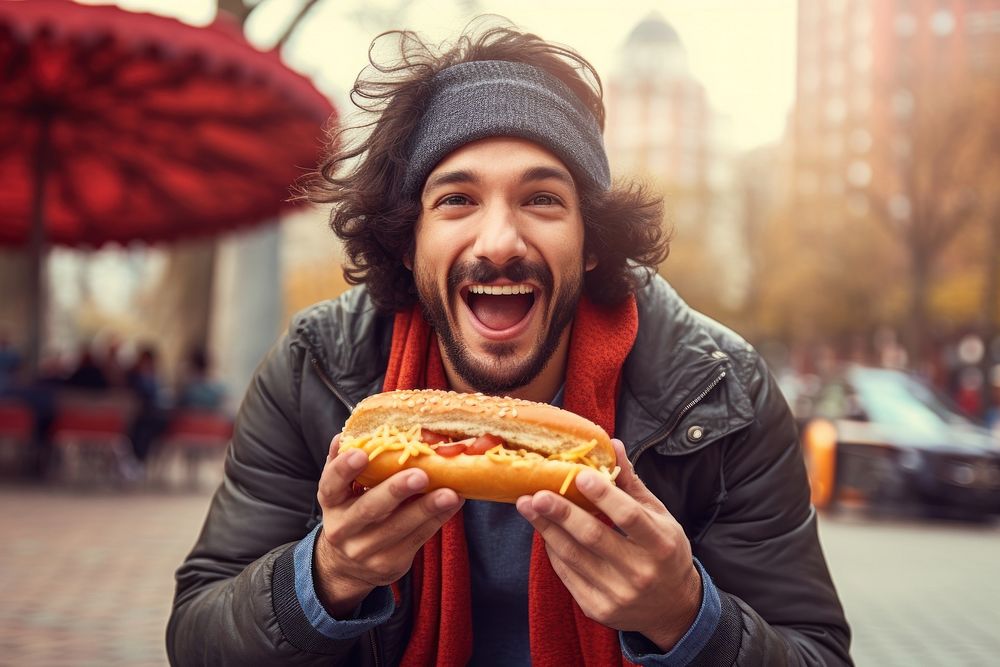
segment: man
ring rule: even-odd
[[[437,55],[410,33],[396,33],[403,57],[354,89],[378,116],[370,133],[351,144],[344,133],[310,189],[312,200],[333,203],[332,226],[345,243],[357,289],[302,314],[260,367],[240,411],[225,473],[198,543],[180,570],[167,650],[175,664],[294,664],[521,665],[849,664],[849,632],[821,552],[792,417],[759,356],[734,334],[692,311],[651,270],[667,255],[658,201],[634,186],[612,186],[601,139],[603,108],[593,69],[576,54],[510,28],[493,28]],[[604,515],[593,517],[555,493],[541,492],[511,505],[466,501],[448,488],[426,493],[426,473],[408,469],[359,495],[352,483],[368,461],[360,451],[338,452],[339,434],[353,404],[378,391],[420,387],[499,393],[554,403],[593,419],[615,434],[621,472],[616,486],[584,472],[574,482]]]

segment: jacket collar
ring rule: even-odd
[[[307,360],[319,375],[322,382],[350,409],[367,396],[381,391],[391,343],[393,317],[378,312],[365,289],[361,286],[346,292],[335,300],[319,303],[297,315],[293,323],[294,344],[302,345],[305,349]]]
[[[638,293],[639,335],[623,370],[619,406],[617,437],[622,438],[632,460],[652,445],[662,454],[677,455],[693,452],[749,424],[753,418],[752,404],[738,368],[740,359],[749,355],[750,347],[736,335],[710,319],[691,309],[662,278],[656,276]]]

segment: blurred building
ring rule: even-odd
[[[892,181],[900,177],[895,166],[913,159],[916,109],[935,97],[946,98],[971,77],[988,73],[996,66],[1000,43],[1000,0],[798,0],[796,110],[794,121],[796,197],[801,201],[831,200],[816,215],[825,216],[827,225],[844,216],[863,217],[869,213],[871,189],[875,183],[885,184],[887,212],[902,223],[908,220],[912,204],[904,194],[892,194]]]
[[[707,300],[735,307],[743,295],[745,265],[740,262],[738,223],[739,218],[735,153],[726,118],[713,111],[707,91],[690,70],[686,50],[676,30],[658,13],[652,13],[634,27],[619,52],[617,62],[606,82],[607,123],[604,137],[612,170],[616,175],[638,177],[661,189],[666,196],[668,223],[675,228],[679,242],[688,241],[705,249],[705,256],[695,259],[711,268],[712,281],[699,280],[693,289],[712,291],[700,305],[707,306]],[[667,269],[678,267],[677,259],[671,258]]]
[[[652,14],[633,28],[620,52],[617,66],[608,81],[608,123],[605,137],[609,156],[617,169],[623,172],[650,174],[669,183],[692,189],[706,187],[709,166],[712,120],[705,88],[690,73],[686,52],[676,31],[659,14]]]

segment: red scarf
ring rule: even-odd
[[[461,511],[421,548],[411,570],[415,612],[413,631],[402,661],[403,667],[447,667],[465,665],[472,655],[471,599],[468,557]],[[601,425],[609,433],[614,433],[615,407],[620,369],[634,342],[638,326],[637,308],[633,297],[612,308],[598,307],[582,296],[575,315],[565,378],[564,407]],[[529,633],[532,664],[538,667],[564,667],[568,665],[604,666],[624,663],[616,631],[587,618],[553,570],[539,534],[534,534],[529,573]],[[436,337],[417,308],[396,314],[391,349],[383,390],[422,388],[448,389],[448,385]]]

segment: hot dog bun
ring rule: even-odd
[[[592,468],[613,478],[616,473],[615,453],[607,434],[601,427],[578,415],[549,405],[517,399],[432,390],[401,390],[371,396],[360,403],[346,422],[340,448],[358,447],[369,453],[370,462],[357,481],[371,487],[406,467],[426,470],[430,480],[429,490],[450,487],[466,498],[513,503],[518,497],[545,489],[564,494],[567,498],[591,511],[593,507],[577,490],[572,480],[581,469]],[[420,428],[448,436],[456,441],[488,434],[502,438],[506,447],[483,454],[463,454],[447,457],[436,454],[432,448],[420,441]]]

